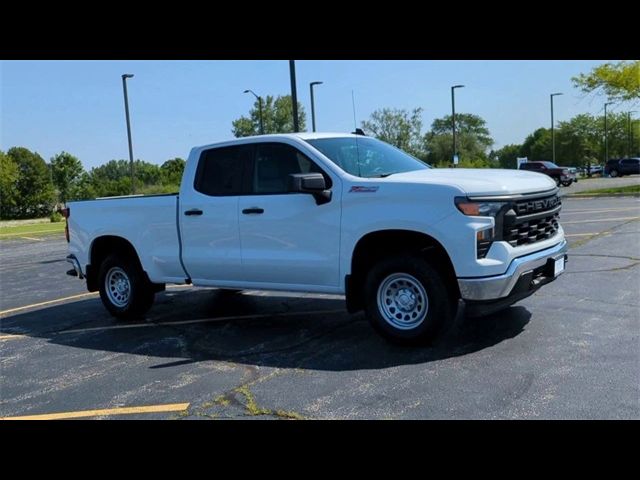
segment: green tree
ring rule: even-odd
[[[525,138],[521,148],[520,155],[522,157],[526,157],[531,161],[549,161],[552,157],[552,148],[551,133],[550,129],[543,128],[539,128]]]
[[[19,202],[17,185],[19,176],[19,170],[17,165],[11,157],[0,150],[0,219],[11,218],[14,211]]]
[[[504,146],[498,150],[494,152],[489,156],[497,159],[498,165],[502,168],[513,169],[517,169],[517,158],[520,157],[520,153],[522,145],[513,144],[509,144]]]
[[[456,140],[460,161],[460,166],[467,167],[483,167],[494,166],[488,155],[488,151],[493,142],[485,120],[478,115],[461,113],[456,115]],[[451,114],[433,121],[431,129],[424,137],[425,149],[427,153],[427,161],[433,165],[445,166],[452,163],[453,146]]]
[[[179,186],[180,185],[183,173],[186,163],[184,159],[180,158],[175,158],[166,161],[160,166],[162,177],[162,184],[170,186]]]
[[[64,151],[52,157],[50,164],[51,172],[53,182],[58,191],[60,202],[65,203],[71,198],[71,194],[80,180],[84,170],[80,161],[74,156]]]
[[[90,174],[86,172],[83,172],[79,179],[73,186],[71,190],[69,200],[84,200],[93,199],[97,197],[96,191],[93,185],[92,178]]]
[[[91,186],[97,197],[127,195],[131,193],[130,165],[128,160],[121,160],[112,160],[103,165],[93,168],[90,172]],[[162,172],[160,166],[139,160],[134,161],[134,172],[136,191],[144,191],[149,186],[161,184]]]
[[[285,133],[290,133],[294,131],[293,122],[292,100],[290,95],[279,96],[276,98],[270,95],[263,99],[262,112],[264,131],[265,134]],[[232,122],[232,132],[235,137],[243,137],[256,135],[260,135],[260,123],[259,104],[257,99],[250,111],[248,117],[243,116],[237,119]],[[305,131],[306,127],[306,114],[302,104],[298,101],[298,113],[299,127],[300,131]]]
[[[586,93],[593,93],[591,92],[603,93],[609,101],[632,101],[640,99],[640,60],[634,61],[623,61],[615,63],[611,62],[600,65],[594,68],[587,74],[584,73],[572,78],[573,85]]]
[[[7,154],[14,161],[18,168],[19,174],[17,182],[17,204],[12,210],[11,217],[16,218],[30,218],[48,216],[53,208],[55,196],[49,168],[43,158],[38,154],[23,147],[14,147],[8,150]]]
[[[369,120],[362,122],[362,128],[367,132],[379,139],[397,147],[419,158],[425,158],[424,146],[422,135],[422,108],[415,108],[410,112],[403,109],[399,109],[383,108],[372,113]]]

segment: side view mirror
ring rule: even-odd
[[[317,205],[321,205],[327,203],[331,200],[332,194],[331,190],[327,189],[324,176],[320,173],[308,173],[304,174],[289,174],[289,192],[312,194],[316,201]]]

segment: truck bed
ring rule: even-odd
[[[108,235],[120,236],[130,241],[139,255],[141,262],[151,281],[172,279],[177,283],[183,283],[186,277],[180,261],[180,243],[177,220],[178,194],[162,194],[160,195],[113,197],[69,203],[70,213],[69,220],[70,241],[69,252],[77,257],[82,266],[91,263],[88,257],[91,246],[90,239]]]

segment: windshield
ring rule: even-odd
[[[352,175],[365,178],[385,177],[394,174],[431,168],[429,165],[390,145],[379,140],[367,137],[339,137],[335,138],[310,139],[306,141],[318,150],[344,171]]]
[[[560,168],[557,165],[552,162],[548,161],[543,161],[545,162],[541,162],[548,168]]]

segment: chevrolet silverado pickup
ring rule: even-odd
[[[99,291],[104,306],[115,317],[125,319],[144,315],[167,283],[220,288],[345,294],[347,310],[352,313],[363,310],[374,328],[386,338],[403,343],[423,343],[435,337],[455,316],[462,299],[467,315],[480,316],[501,310],[528,296],[564,272],[567,246],[559,219],[561,202],[555,182],[547,176],[525,171],[489,169],[436,169],[380,140],[354,134],[298,133],[243,138],[191,149],[178,195],[117,197],[69,203],[65,212],[71,274],[85,280],[89,291]]]

